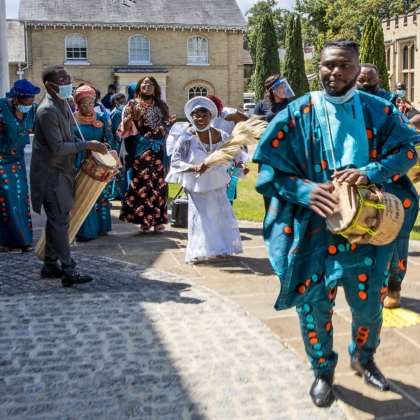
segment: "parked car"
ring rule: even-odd
[[[244,114],[248,116],[250,116],[254,114],[255,103],[244,103]]]

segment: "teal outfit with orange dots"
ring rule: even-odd
[[[371,245],[352,245],[342,236],[333,234],[327,229],[325,220],[309,208],[309,198],[315,183],[324,183],[332,180],[333,165],[330,141],[325,131],[325,105],[328,111],[337,170],[355,167],[365,172],[372,183],[406,200],[403,188],[407,170],[416,162],[417,156],[413,144],[417,139],[417,131],[401,122],[398,111],[389,103],[370,95],[355,91],[353,99],[341,106],[328,102],[323,105],[322,93],[313,93],[297,99],[275,117],[261,138],[253,159],[262,166],[257,183],[257,191],[272,199],[264,223],[264,236],[269,252],[270,261],[281,282],[281,289],[275,308],[279,310],[296,306],[300,318],[301,330],[308,357],[316,376],[326,375],[336,367],[337,355],[332,349],[332,313],[338,286],[342,285],[353,315],[352,326],[352,342],[349,346],[350,357],[363,363],[372,359],[380,340],[383,301],[387,288],[389,266],[394,244],[379,247]],[[407,202],[406,219],[413,217]],[[410,197],[416,197],[415,191],[410,191]],[[402,228],[408,229],[409,223]]]
[[[0,246],[8,248],[20,248],[30,246],[32,242],[32,225],[28,189],[28,184],[24,156],[24,150],[30,133],[34,126],[36,103],[28,113],[24,114],[23,120],[19,120],[8,102],[7,98],[2,98],[0,102]]]
[[[112,188],[112,183],[108,183],[104,189],[75,237],[80,240],[88,240],[96,238],[100,233],[102,234],[111,231],[111,221],[109,197],[111,196]],[[85,141],[90,141],[95,140],[108,142],[111,137],[111,129],[105,113],[97,112],[92,124],[80,121],[76,111],[75,116]],[[81,152],[76,155],[75,162],[76,171],[80,171],[80,166],[85,156],[85,152]],[[80,135],[77,126],[74,124],[74,134],[80,138]]]

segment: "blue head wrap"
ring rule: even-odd
[[[15,82],[13,87],[11,89],[9,96],[9,98],[15,97],[20,98],[28,98],[33,97],[37,94],[42,90],[38,87],[37,87],[27,80],[25,79],[20,79]]]
[[[133,82],[128,88],[128,95],[127,102],[134,98],[135,90],[138,83],[139,82]]]

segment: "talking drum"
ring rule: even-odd
[[[417,149],[418,156],[417,163],[409,170],[407,174],[410,179],[414,184],[420,181],[420,151],[418,150]],[[420,145],[416,145],[415,148],[418,149],[420,148]]]
[[[347,239],[350,244],[359,244],[386,245],[392,242],[398,235],[401,229],[404,219],[404,210],[401,201],[394,195],[381,191],[373,185],[367,186],[356,186],[345,183],[339,184],[335,182],[334,187],[333,196],[337,198],[338,204],[333,214],[327,217],[327,224],[328,228],[332,233],[340,235]]]
[[[78,231],[88,215],[107,183],[113,180],[114,176],[118,173],[118,165],[117,161],[113,155],[109,153],[103,155],[99,153],[87,151],[81,166],[81,170],[78,173],[75,180],[75,199],[73,209],[71,213],[70,223],[68,235],[69,235],[69,242],[72,242]],[[44,231],[35,248],[35,254],[40,260],[44,260],[45,240],[45,233]]]

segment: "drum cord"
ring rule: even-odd
[[[331,130],[330,124],[327,107],[325,96],[324,94],[323,96],[324,108],[326,116],[326,119],[328,131],[330,145],[332,158],[333,162],[334,169],[334,173],[336,173],[337,172],[336,167],[336,163],[333,146]]]
[[[69,104],[67,100],[64,100],[65,104],[66,103],[69,110],[73,118],[75,125],[76,125],[82,140],[85,141],[86,141],[84,137],[76,120]]]

